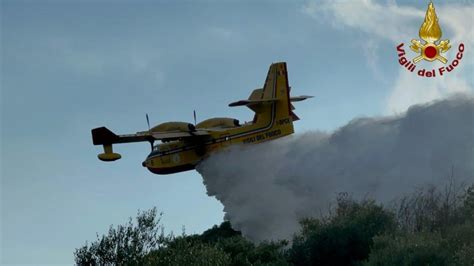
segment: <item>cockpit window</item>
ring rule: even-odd
[[[169,147],[167,146],[161,145],[163,144],[158,144],[153,147],[153,152],[161,154],[167,153],[165,152],[169,150]]]

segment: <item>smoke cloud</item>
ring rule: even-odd
[[[292,235],[299,230],[299,220],[306,217],[314,217],[326,213],[339,192],[347,192],[355,198],[373,198],[382,203],[387,203],[419,187],[427,185],[441,185],[447,182],[453,169],[456,182],[474,183],[474,97],[470,95],[456,95],[447,99],[434,102],[429,104],[412,106],[407,112],[399,116],[354,119],[344,126],[331,133],[315,132],[294,135],[286,138],[257,145],[239,146],[214,155],[201,163],[197,168],[204,180],[208,195],[216,197],[224,205],[225,219],[230,220],[234,228],[241,231],[245,236],[254,241],[285,239],[291,239]]]

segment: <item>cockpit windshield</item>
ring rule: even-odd
[[[178,141],[173,142],[161,143],[160,143],[153,146],[151,153],[154,155],[163,155],[167,154],[170,150],[175,148],[179,146],[180,142]]]

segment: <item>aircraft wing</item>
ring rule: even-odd
[[[202,137],[210,135],[208,131],[197,129],[196,131],[186,132],[178,132],[180,131],[174,132],[155,132],[151,133],[151,134],[155,140],[170,140],[182,138]]]
[[[105,127],[100,127],[92,130],[92,137],[94,145],[108,145],[118,143],[145,142],[144,141],[151,142],[155,140],[173,140],[185,138],[196,138],[208,136],[210,135],[208,131],[203,130],[189,131],[174,131],[152,132],[148,131],[138,132],[134,134],[128,134],[118,135],[114,133]]]

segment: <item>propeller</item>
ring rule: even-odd
[[[146,118],[148,127],[148,130],[150,130],[150,125],[149,118],[148,114],[146,114]]]
[[[194,109],[193,113],[194,119],[194,124],[196,127],[196,120],[197,122],[196,116],[196,112]]]
[[[148,127],[148,131],[150,131],[150,126],[149,117],[147,113],[146,114],[146,119]],[[150,140],[151,150],[153,151],[154,144],[154,140]]]

